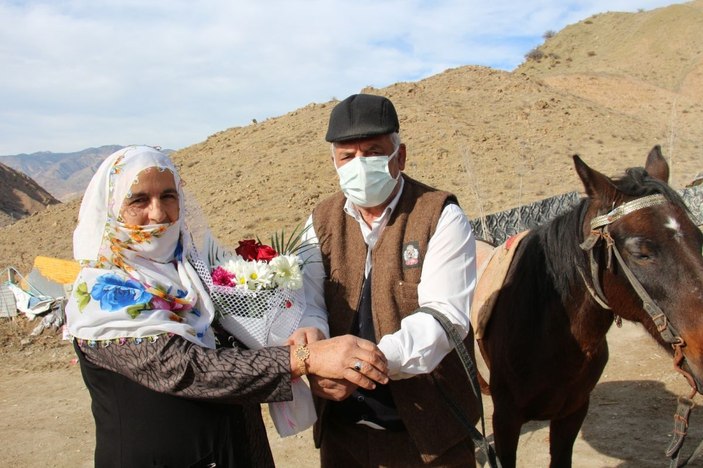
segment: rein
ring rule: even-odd
[[[678,405],[674,418],[674,428],[672,440],[665,453],[670,459],[670,468],[683,466],[699,456],[703,451],[703,440],[690,457],[679,464],[680,451],[687,433],[689,415],[694,404],[692,399],[698,391],[692,375],[680,366],[684,358],[682,348],[686,345],[661,309],[654,301],[624,261],[609,231],[609,225],[622,218],[641,209],[660,205],[667,201],[663,195],[657,194],[639,198],[625,203],[615,208],[606,214],[595,217],[590,221],[591,232],[587,239],[580,245],[581,249],[588,253],[592,286],[588,284],[583,273],[579,270],[587,289],[598,304],[605,309],[610,309],[599,280],[599,266],[594,254],[594,248],[602,239],[605,243],[607,258],[606,268],[611,269],[613,255],[633,288],[643,303],[643,308],[653,321],[663,340],[674,348],[674,369],[685,377],[692,388],[692,392],[688,397],[682,396],[678,398]]]
[[[435,380],[442,396],[457,420],[465,427],[475,446],[482,451],[490,468],[501,468],[501,464],[496,454],[495,449],[490,443],[485,435],[485,425],[481,390],[477,376],[478,372],[470,354],[456,328],[445,315],[429,307],[420,307],[413,312],[425,312],[437,320],[445,332],[449,341],[453,346],[465,371],[475,398],[477,402],[481,426],[480,432],[461,410],[457,403],[444,391],[441,384]]]

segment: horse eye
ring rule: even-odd
[[[628,253],[633,257],[638,260],[649,260],[654,256],[655,250],[654,246],[649,242],[644,239],[638,238],[631,238],[625,241],[625,247]]]

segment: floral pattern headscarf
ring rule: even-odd
[[[215,348],[214,334],[210,326],[214,316],[214,307],[192,263],[200,260],[192,244],[191,238],[183,220],[185,213],[182,183],[174,165],[166,154],[147,146],[133,146],[118,151],[109,156],[96,171],[84,195],[74,236],[74,257],[83,265],[66,307],[68,330],[76,338],[89,341],[100,341],[150,338],[166,333],[179,335],[192,342],[210,348]],[[124,199],[130,195],[130,189],[142,171],[148,169],[172,172],[179,196],[179,218],[175,223],[140,226],[129,225],[122,222],[120,212]]]

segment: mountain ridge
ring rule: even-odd
[[[42,151],[29,154],[25,153],[14,155],[0,156],[0,162],[31,177],[45,189],[61,201],[68,201],[76,197],[81,196],[97,168],[104,159],[117,150],[126,147],[122,145],[104,145],[99,147],[93,147],[74,152],[58,152]],[[173,150],[165,149],[165,153],[173,153]]]

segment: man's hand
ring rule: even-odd
[[[322,378],[311,374],[308,378],[312,393],[319,397],[335,401],[342,401],[351,395],[358,387],[357,385],[342,379],[336,379]]]

